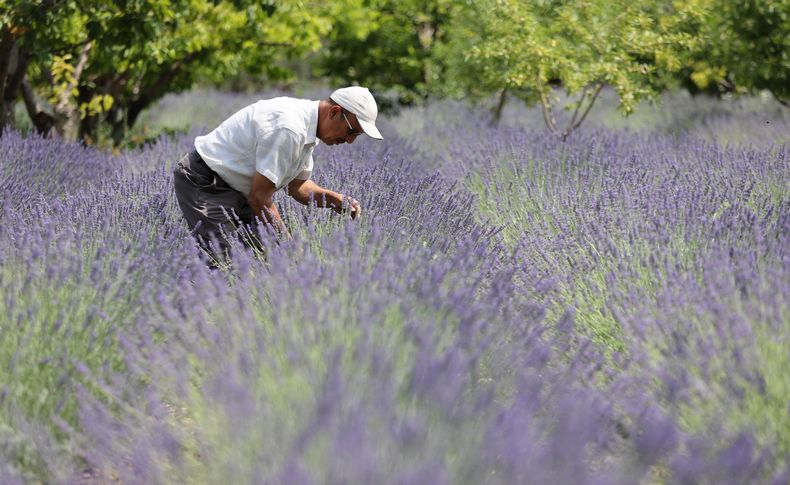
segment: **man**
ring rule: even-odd
[[[377,105],[369,90],[363,87],[346,87],[335,91],[326,99],[319,101],[282,97],[259,101],[238,111],[208,134],[195,138],[195,149],[180,161],[174,171],[174,181],[177,200],[187,222],[202,247],[217,256],[208,243],[214,238],[219,244],[222,257],[227,255],[228,243],[222,234],[230,234],[241,226],[252,224],[256,217],[270,224],[281,235],[291,238],[272,199],[275,192],[286,187],[290,196],[306,206],[313,199],[318,206],[330,208],[338,212],[349,210],[352,218],[360,217],[362,209],[358,201],[343,194],[323,188],[311,180],[314,147],[319,140],[329,145],[352,143],[363,133],[375,139],[383,139],[376,125]]]

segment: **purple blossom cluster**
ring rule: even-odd
[[[397,121],[385,131],[386,142],[316,150],[317,182],[356,196],[367,210],[357,221],[280,197],[281,211],[296,241],[280,245],[261,228],[263,252],[235,246],[231,265],[210,271],[190,237],[173,198],[170,168],[191,145],[192,135],[170,138],[115,156],[63,142],[9,134],[0,139],[0,171],[3,189],[0,233],[0,483],[406,483],[787,483],[790,479],[790,331],[790,153],[787,146],[725,147],[696,138],[630,134],[593,127],[564,143],[524,129],[481,127],[473,117],[453,117],[461,107],[434,116],[454,119],[452,126],[433,124],[418,137],[400,138]]]

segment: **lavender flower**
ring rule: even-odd
[[[779,483],[787,476],[790,331],[790,151],[771,134],[749,145],[720,145],[693,135],[665,136],[671,125],[660,112],[646,133],[618,131],[601,119],[566,144],[525,128],[510,116],[499,130],[482,129],[462,103],[439,103],[405,112],[388,127],[388,142],[316,150],[318,182],[356,195],[367,211],[357,222],[278,196],[281,211],[297,241],[280,245],[259,226],[263,247],[252,251],[234,243],[233,260],[219,271],[208,271],[177,210],[171,187],[171,166],[191,145],[192,135],[168,138],[113,156],[97,150],[10,132],[0,139],[0,432],[0,481],[167,483],[630,483],[651,479],[667,483]],[[698,105],[706,119],[697,136],[758,115],[742,106],[717,119],[706,104]],[[207,104],[231,106],[238,98],[203,93]],[[690,114],[678,111],[678,124]]]

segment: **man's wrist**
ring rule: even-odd
[[[338,199],[333,209],[338,213],[342,213],[344,209],[344,204],[346,200],[347,196],[345,194],[339,193],[337,195],[337,199]]]

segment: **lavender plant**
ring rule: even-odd
[[[0,162],[3,184],[0,226],[0,480],[4,483],[217,483],[786,483],[788,479],[790,383],[787,372],[790,277],[790,156],[785,145],[723,146],[697,138],[628,133],[597,126],[565,143],[518,127],[485,128],[464,105],[435,105],[435,110],[406,111],[387,128],[386,142],[317,150],[316,179],[360,199],[366,210],[360,221],[294,203],[280,194],[278,202],[296,241],[279,244],[260,226],[261,251],[233,242],[233,261],[217,272],[207,269],[173,201],[169,171],[191,146],[192,134],[174,137],[115,155],[37,137],[4,136]],[[216,95],[225,106],[235,99]]]
[[[556,147],[536,156],[543,146],[522,142],[499,154],[515,161],[490,164],[493,168],[473,178],[471,186],[482,194],[483,211],[503,224],[512,244],[520,248],[521,259],[537,266],[537,271],[524,277],[526,288],[538,287],[549,276],[557,290],[542,302],[556,313],[571,305],[577,310],[579,328],[610,349],[653,362],[651,369],[642,375],[665,374],[674,404],[668,404],[689,428],[736,431],[740,425],[756,430],[758,440],[775,445],[779,464],[788,455],[786,374],[777,369],[786,364],[790,349],[786,338],[766,337],[786,334],[787,306],[767,295],[787,293],[788,203],[788,152],[783,145],[760,150],[745,148],[722,148],[687,139],[649,139],[641,141],[598,133],[579,145]],[[496,197],[506,190],[512,197]],[[676,397],[684,389],[684,399]]]

